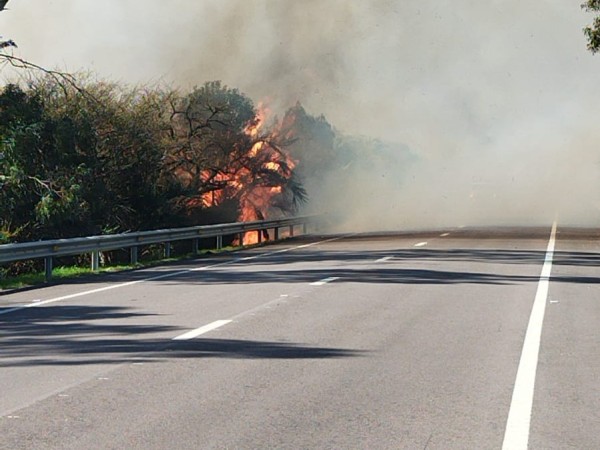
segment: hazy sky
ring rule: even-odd
[[[516,217],[523,217],[550,196],[569,209],[580,195],[587,207],[565,214],[573,220],[595,221],[598,216],[589,212],[600,204],[590,192],[595,191],[600,199],[600,135],[595,124],[600,113],[600,56],[595,57],[587,51],[582,29],[593,17],[580,9],[580,1],[487,0],[170,0],[9,0],[9,10],[0,14],[0,34],[19,43],[17,54],[35,63],[64,70],[91,69],[103,77],[134,83],[164,81],[184,88],[216,78],[245,92],[256,101],[266,97],[273,105],[288,106],[300,100],[312,114],[324,114],[334,125],[345,132],[368,135],[409,145],[429,162],[414,174],[413,190],[432,192],[427,199],[433,205],[457,191],[453,204],[465,195],[461,187],[480,180],[506,184],[504,205],[512,205]]]

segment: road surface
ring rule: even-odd
[[[309,236],[233,254],[106,276],[100,276],[0,296],[0,449],[302,449],[501,449],[600,449],[600,330],[600,243],[597,232],[559,228],[554,236],[550,228],[468,230],[458,229],[413,233],[339,236]]]

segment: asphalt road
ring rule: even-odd
[[[301,449],[491,449],[527,447],[538,449],[600,449],[600,375],[599,236],[586,230],[558,229],[551,249],[551,227],[534,229],[446,230],[422,233],[340,236],[309,236],[225,256],[106,276],[0,296],[0,449]],[[507,417],[515,410],[529,419],[507,432]],[[540,337],[536,339],[534,319],[529,319],[535,302],[541,310]],[[517,388],[517,373],[534,381]],[[522,350],[528,338],[540,353]],[[544,292],[543,266],[550,271]]]

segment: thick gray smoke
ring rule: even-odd
[[[587,53],[582,29],[592,18],[580,10],[579,2],[499,0],[442,2],[431,0],[171,0],[53,0],[13,0],[0,18],[1,34],[19,42],[19,55],[46,66],[71,70],[90,69],[104,76],[134,83],[164,81],[184,88],[217,78],[258,100],[266,98],[275,109],[282,110],[300,100],[309,112],[323,115],[343,133],[370,136],[398,145],[398,163],[379,168],[358,162],[344,173],[335,173],[312,199],[320,209],[343,208],[344,229],[363,230],[482,224],[548,224],[557,213],[561,224],[592,225],[600,222],[600,129],[595,126],[600,113],[600,58]],[[417,159],[407,164],[404,144]]]

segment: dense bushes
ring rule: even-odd
[[[212,82],[185,94],[170,90],[125,87],[110,83],[83,81],[80,89],[60,84],[50,77],[32,81],[26,88],[15,85],[7,85],[0,94],[0,242],[19,242],[45,238],[67,237],[221,221],[234,221],[239,215],[240,189],[230,189],[237,171],[243,168],[252,186],[256,186],[268,178],[271,185],[279,183],[294,199],[304,193],[298,184],[290,184],[287,178],[293,178],[293,170],[287,173],[288,177],[274,176],[277,172],[257,163],[253,146],[265,136],[252,136],[246,129],[257,116],[252,101],[234,89]],[[218,193],[220,202],[209,202],[210,193]]]
[[[50,76],[33,80],[25,86],[9,84],[0,91],[0,243],[17,242],[219,222],[234,221],[239,218],[244,196],[262,186],[277,187],[288,200],[275,206],[281,210],[290,211],[306,197],[291,168],[287,168],[284,177],[280,166],[272,165],[256,151],[257,142],[267,141],[266,135],[248,132],[248,127],[256,125],[256,111],[251,100],[236,90],[213,81],[186,93],[156,88],[132,88],[110,83],[83,80],[77,85],[63,84]],[[270,140],[268,146],[281,151],[276,140]]]

